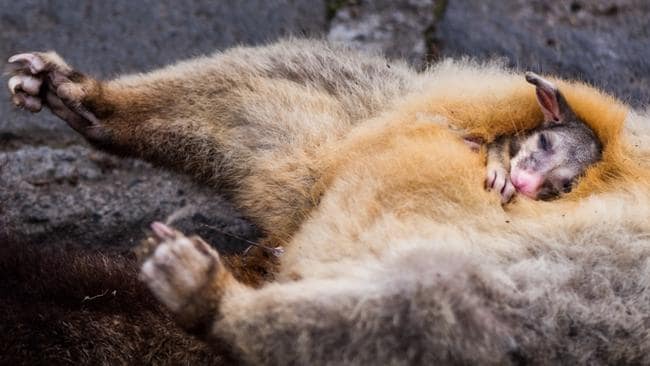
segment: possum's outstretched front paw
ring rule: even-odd
[[[502,203],[506,203],[510,201],[516,192],[516,190],[510,179],[509,174],[504,167],[498,164],[488,164],[486,178],[486,189],[495,191],[500,194]]]
[[[97,132],[98,118],[83,104],[89,94],[96,92],[97,82],[75,71],[64,62],[62,58],[53,52],[34,52],[14,55],[8,59],[11,75],[8,85],[14,105],[36,113],[46,106],[56,115],[67,122],[71,127],[86,136],[92,138]]]
[[[220,262],[218,253],[200,238],[196,237],[189,238],[161,223],[156,222],[151,225],[155,237],[148,239],[156,245],[149,256],[144,262],[141,268],[140,278],[145,282],[156,297],[174,313],[180,313],[188,310],[187,308],[196,306],[195,302],[203,296],[202,291],[210,291],[214,282],[218,277],[219,271],[225,270]]]

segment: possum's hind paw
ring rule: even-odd
[[[12,100],[15,105],[35,113],[41,110],[43,106],[47,107],[56,115],[64,120],[72,127],[87,136],[89,127],[96,126],[99,122],[96,116],[87,109],[83,104],[88,93],[88,89],[95,86],[93,82],[67,65],[60,56],[53,52],[33,52],[17,54],[8,59],[10,77],[8,85]]]
[[[141,268],[140,278],[145,282],[156,297],[171,310],[176,313],[182,312],[195,301],[195,297],[201,297],[201,291],[209,291],[213,280],[221,270],[225,270],[220,262],[218,253],[200,238],[194,237],[189,238],[161,223],[156,222],[151,225],[154,235],[150,240],[158,243],[149,256],[144,262]]]
[[[508,172],[500,165],[495,164],[493,165],[488,165],[485,184],[487,190],[495,190],[501,197],[501,202],[506,203],[510,201],[516,192],[516,190],[510,179]]]

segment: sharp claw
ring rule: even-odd
[[[168,226],[160,222],[154,222],[151,224],[151,228],[155,234],[157,236],[161,239],[172,239],[176,237],[176,232]]]
[[[8,60],[9,63],[22,63],[26,65],[29,69],[32,74],[36,74],[44,70],[45,66],[44,62],[37,56],[33,54],[27,53],[19,54],[10,57]]]
[[[15,94],[18,89],[18,87],[20,87],[22,83],[20,78],[16,77],[13,77],[9,79],[8,86],[12,94]]]
[[[513,185],[508,182],[507,181],[501,194],[502,199],[502,203],[505,204],[511,201],[515,194],[515,190]]]
[[[10,57],[9,58],[7,62],[10,63],[15,63],[19,61],[20,60],[19,55],[15,55]]]
[[[493,188],[495,180],[496,180],[496,172],[493,173],[493,174],[486,179],[486,190],[490,191]]]
[[[9,79],[8,86],[12,94],[15,94],[19,91],[23,91],[31,95],[38,95],[39,91],[43,81],[37,78],[25,75],[18,75],[20,76],[15,76]]]

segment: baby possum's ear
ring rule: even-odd
[[[572,111],[568,105],[565,99],[555,85],[549,81],[532,72],[526,72],[525,77],[528,82],[536,86],[536,93],[537,99],[545,118],[544,122],[548,125],[553,124],[560,124],[571,120],[574,116]]]

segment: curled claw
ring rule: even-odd
[[[181,235],[179,232],[160,222],[153,222],[150,227],[153,232],[153,235],[144,240],[139,246],[134,249],[136,256],[140,262],[145,262],[162,242],[175,239]]]
[[[42,84],[42,80],[31,76],[23,75],[18,75],[10,78],[8,82],[8,87],[13,95],[19,91],[23,91],[31,95],[38,95],[40,88]]]
[[[151,228],[154,233],[160,240],[173,239],[177,237],[177,232],[168,226],[160,222],[154,222],[151,224]]]
[[[485,181],[485,188],[489,191],[493,190],[499,194],[501,198],[501,202],[504,204],[508,203],[513,197],[516,193],[516,190],[510,179],[509,173],[501,167],[497,166],[490,166],[488,169]]]
[[[11,93],[14,94],[21,88],[21,81],[19,77],[13,77],[9,79],[8,86]]]
[[[510,179],[507,179],[505,184],[501,190],[500,194],[502,203],[505,204],[509,202],[514,196],[516,192],[515,186],[511,183]]]
[[[13,64],[18,64],[22,67],[28,69],[33,74],[37,74],[44,71],[46,65],[44,61],[39,57],[33,54],[29,53],[23,53],[12,56],[8,59],[8,63]]]
[[[488,173],[488,176],[485,183],[486,188],[488,191],[494,188],[494,184],[496,180],[497,174],[497,173],[495,170],[494,172]]]

